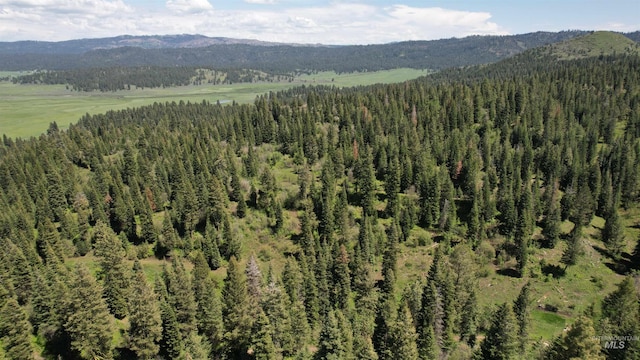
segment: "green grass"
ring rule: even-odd
[[[551,50],[552,54],[561,60],[569,60],[602,55],[623,54],[640,54],[640,47],[637,43],[621,34],[607,31],[597,31],[597,32],[552,45]]]
[[[531,311],[531,322],[530,339],[535,341],[541,339],[548,341],[552,340],[556,336],[564,329],[567,320],[562,316],[558,314],[542,310],[535,309]]]
[[[212,103],[234,101],[241,103],[251,102],[259,95],[274,91],[279,91],[302,85],[331,85],[342,87],[380,83],[400,82],[426,75],[427,71],[411,69],[396,69],[387,71],[344,74],[337,74],[332,71],[300,76],[292,82],[280,82],[244,83],[228,85],[204,85],[149,89],[140,89],[112,92],[72,92],[63,85],[16,85],[9,82],[0,82],[0,133],[13,138],[18,137],[26,138],[39,135],[47,129],[50,123],[55,121],[61,128],[66,128],[87,113],[97,114],[112,110],[144,106],[155,102],[182,101],[198,102],[206,100]]]

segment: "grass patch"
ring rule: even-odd
[[[302,85],[331,85],[342,87],[380,83],[400,82],[426,75],[427,71],[412,69],[396,69],[387,71],[341,74],[329,71],[296,77],[294,81],[249,83],[243,83],[228,85],[198,85],[164,88],[124,90],[113,92],[76,92],[68,90],[65,85],[18,85],[5,81],[0,83],[0,133],[12,138],[18,137],[25,138],[36,136],[46,131],[50,123],[55,121],[62,129],[66,128],[87,113],[94,114],[103,113],[107,111],[138,107],[152,104],[156,102],[181,101],[200,102],[204,100],[214,103],[218,101],[227,102],[250,103],[259,95],[283,90]]]
[[[564,329],[567,320],[561,315],[551,312],[537,309],[535,309],[530,312],[531,318],[531,324],[530,339],[536,341],[540,339],[549,341],[551,340]]]

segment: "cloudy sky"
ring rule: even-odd
[[[104,37],[121,35],[194,34],[284,42],[336,44],[369,44],[408,40],[426,40],[465,36],[475,34],[517,34],[541,30],[556,31],[572,29],[591,30],[613,30],[625,32],[640,30],[640,0],[446,0],[434,1],[401,0],[393,1],[371,0],[168,0],[0,0],[0,41],[35,40],[57,41],[70,39]]]

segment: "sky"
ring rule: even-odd
[[[410,40],[429,40],[476,35],[505,35],[544,31],[579,30],[609,30],[627,32],[640,30],[640,0],[422,0],[370,1],[348,0],[68,0],[0,0],[0,41],[38,40],[50,41],[132,35],[200,34],[215,37],[226,37],[290,43],[343,45],[350,44],[376,44]]]

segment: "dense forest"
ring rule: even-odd
[[[637,207],[640,157],[640,57],[618,55],[559,62],[532,56],[517,57],[518,73],[510,72],[511,62],[466,70],[481,73],[462,82],[453,74],[395,84],[346,89],[306,87],[261,96],[251,105],[171,102],[87,116],[64,132],[53,122],[45,135],[29,140],[4,138],[0,152],[0,317],[0,359],[56,358],[73,359],[517,359],[640,359],[640,306],[637,286],[640,255],[637,239],[628,239],[621,215]],[[612,272],[620,276],[614,290],[574,316],[570,326],[546,344],[530,337],[533,289],[545,278],[561,277],[595,246],[594,233]],[[518,286],[518,297],[502,298],[483,293],[477,283],[497,263],[504,282]],[[412,250],[429,259],[427,268],[415,270],[413,281],[407,281],[398,265]],[[558,249],[563,253],[558,262],[539,261],[533,255]],[[626,336],[614,344],[602,342],[597,336]],[[605,219],[603,229],[594,232],[593,218]],[[491,306],[481,306],[480,299],[490,298]]]
[[[62,84],[75,91],[109,91],[130,90],[134,88],[151,88],[181,86],[187,85],[249,83],[261,81],[289,81],[293,79],[293,74],[269,74],[255,70],[243,69],[205,69],[189,67],[164,67],[142,66],[140,67],[117,67],[80,69],[56,71],[37,71],[29,74],[6,78],[14,83],[25,84]]]

